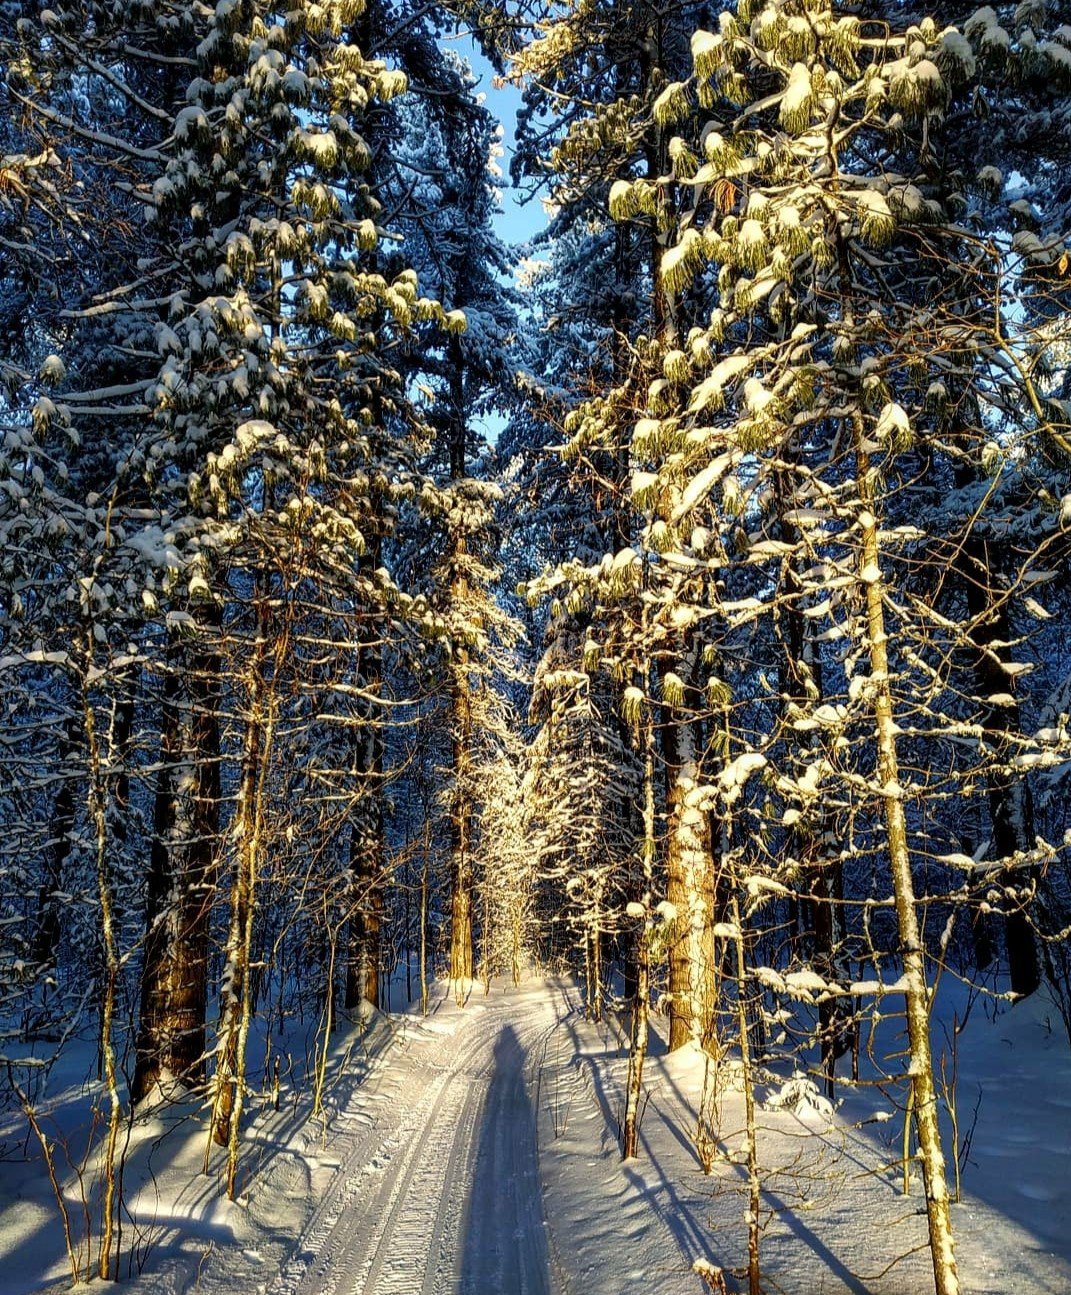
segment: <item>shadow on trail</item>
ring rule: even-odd
[[[458,1295],[492,1295],[493,1291],[516,1295],[553,1295],[538,1168],[535,1114],[525,1086],[526,1052],[513,1026],[506,1025],[495,1044],[490,1084],[479,1120],[480,1134],[471,1169],[471,1183],[457,1182],[448,1185],[448,1190],[469,1193],[463,1229],[463,1242]]]

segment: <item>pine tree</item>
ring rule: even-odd
[[[569,640],[583,629],[576,619],[565,616],[565,624],[553,627],[535,677],[529,720],[539,725],[527,754],[524,789],[525,831],[536,859],[542,890],[550,892],[542,905],[553,922],[566,922],[583,952],[587,1009],[592,1019],[599,1021],[608,984],[608,951],[626,935],[625,908],[639,888],[634,866],[638,847],[629,809],[640,800],[640,773],[635,753],[623,741],[613,711],[613,693],[599,673],[598,644],[588,639],[580,649]],[[588,669],[577,670],[572,663],[587,650]]]
[[[843,702],[819,692],[812,670],[783,712],[795,730],[829,732],[803,773],[764,774],[760,787],[780,787],[805,809],[852,755],[872,790],[875,829],[881,824],[893,884],[906,983],[914,1110],[920,1138],[937,1290],[957,1290],[928,1032],[929,1003],[918,917],[916,820],[905,806],[923,787],[905,787],[902,732],[932,752],[943,740],[939,696],[950,684],[945,643],[969,643],[972,624],[930,619],[921,597],[893,603],[886,589],[912,587],[900,565],[925,556],[924,536],[906,524],[904,486],[922,471],[941,475],[943,462],[981,449],[976,440],[950,441],[932,410],[954,379],[982,404],[1005,407],[975,355],[997,362],[1002,344],[984,313],[962,308],[974,296],[991,302],[1001,266],[972,260],[958,217],[965,178],[941,169],[934,143],[953,97],[968,97],[974,60],[962,35],[927,21],[897,37],[873,37],[864,22],[822,4],[742,5],[713,32],[699,31],[692,38],[694,77],[676,98],[675,115],[709,114],[702,132],[704,161],[687,180],[695,206],[659,266],[666,290],[680,294],[716,280],[717,302],[707,325],[651,348],[648,416],[635,424],[633,493],[652,513],[645,540],[667,570],[681,572],[680,595],[702,609],[715,591],[703,573],[720,573],[713,611],[730,628],[797,605],[827,640],[843,639]],[[718,776],[726,810],[775,752],[742,747]],[[618,212],[626,216],[640,200],[634,184],[617,195]],[[898,306],[895,328],[886,326],[881,307],[891,292]],[[916,751],[912,767],[933,767]]]
[[[628,504],[629,430],[641,409],[648,376],[641,352],[652,338],[670,345],[678,335],[692,308],[659,269],[689,203],[663,184],[667,175],[691,175],[696,165],[694,140],[670,134],[687,65],[687,37],[700,5],[667,14],[650,6],[625,6],[595,17],[581,7],[564,15],[515,56],[516,70],[532,77],[527,120],[546,151],[546,137],[553,139],[551,196],[558,211],[549,236],[579,243],[609,285],[586,303],[564,296],[575,284],[561,284],[551,320],[556,332],[590,319],[606,349],[595,364],[589,359],[586,380],[601,380],[605,392],[563,419],[570,457],[585,468],[608,503],[602,551],[619,554],[626,565],[639,520]],[[657,727],[667,806],[665,841],[659,844],[671,899],[679,914],[673,921],[668,993],[672,1047],[709,1036],[714,967],[712,940],[714,868],[710,824],[693,802],[706,742],[702,721],[673,704],[680,689],[692,695],[706,685],[699,675],[705,649],[701,632],[663,622],[652,627],[651,649],[666,696]],[[543,158],[523,146],[518,155],[518,173],[535,173]],[[545,129],[539,112],[551,119]]]
[[[77,146],[90,137],[136,172],[129,200],[151,217],[139,283],[69,313],[70,349],[91,341],[95,365],[125,365],[124,381],[86,392],[58,360],[48,371],[63,392],[36,402],[36,436],[64,435],[86,447],[71,484],[86,491],[80,536],[97,555],[94,615],[105,634],[131,620],[162,653],[161,748],[147,904],[139,1062],[132,1092],[140,1097],[162,1076],[197,1083],[203,1075],[209,939],[221,864],[231,866],[231,913],[217,1055],[217,1133],[233,1142],[240,1102],[243,1032],[250,1004],[249,963],[265,837],[264,802],[272,783],[279,681],[296,668],[295,590],[316,580],[326,601],[391,600],[391,584],[358,569],[388,525],[381,473],[395,483],[412,422],[388,353],[422,325],[446,325],[442,307],[418,294],[415,274],[399,266],[388,278],[366,265],[380,239],[380,208],[365,182],[370,153],[358,127],[370,101],[388,101],[405,87],[404,76],[363,55],[350,38],[362,7],[352,3],[294,7],[283,20],[253,3],[188,14],[177,30],[162,22],[97,28],[86,47],[140,76],[155,56],[155,31],[176,74],[156,78],[160,101],[138,94],[161,141],[150,146],[68,125]],[[131,431],[101,455],[90,430],[100,418]],[[46,123],[63,116],[39,78],[32,110]],[[235,760],[239,793],[232,809],[225,808],[221,762]],[[251,646],[252,667],[236,677],[228,653],[233,640]],[[77,14],[46,19],[63,24],[63,42],[77,46]],[[222,706],[240,706],[241,724],[231,730]]]
[[[413,105],[405,138],[420,142],[401,151],[395,163],[407,183],[410,169],[420,182],[411,186],[418,214],[402,217],[405,246],[457,325],[444,341],[413,358],[411,372],[430,394],[429,422],[435,435],[424,465],[430,479],[421,494],[434,545],[427,588],[438,617],[435,634],[443,654],[444,719],[450,740],[448,779],[453,803],[448,817],[451,857],[451,978],[459,983],[474,979],[477,818],[482,797],[478,775],[485,738],[481,730],[494,707],[488,690],[495,688],[496,654],[512,646],[517,630],[496,599],[499,488],[489,480],[490,460],[484,460],[478,421],[513,401],[511,341],[515,318],[515,295],[504,281],[508,256],[491,228],[496,199],[493,169],[498,144],[494,119],[475,97],[473,76],[462,64],[447,59],[441,70],[440,96]],[[466,165],[443,171],[442,157],[464,159]]]

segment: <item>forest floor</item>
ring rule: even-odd
[[[341,1034],[329,1064],[333,1078],[323,1120],[309,1120],[307,1084],[286,1085],[279,1110],[266,1098],[248,1128],[242,1194],[234,1204],[219,1199],[217,1177],[199,1173],[205,1138],[200,1112],[163,1105],[136,1125],[128,1148],[124,1245],[133,1258],[122,1274],[141,1295],[633,1295],[699,1295],[706,1287],[692,1269],[697,1259],[724,1268],[729,1290],[746,1290],[745,1184],[742,1163],[742,1099],[730,1064],[720,1071],[714,1167],[704,1175],[693,1145],[706,1063],[690,1050],[667,1057],[657,1037],[645,1073],[646,1101],[639,1158],[622,1165],[616,1145],[627,1059],[620,1026],[585,1022],[574,987],[562,981],[532,980],[519,989],[474,987],[461,1009],[439,986],[429,1015],[383,1015]],[[931,1286],[920,1188],[902,1195],[902,1115],[880,1087],[839,1085],[835,1112],[810,1084],[784,1076],[760,1093],[764,1290],[770,1295],[923,1295]],[[1052,1007],[1039,997],[995,1018],[977,1006],[957,1046],[960,1141],[967,1137],[962,1203],[954,1207],[961,1276],[970,1295],[1071,1295],[1071,1053]],[[0,1289],[7,1295],[62,1287],[63,1237],[44,1175],[8,1141],[0,1168]],[[52,1126],[77,1144],[77,1119],[93,1086],[77,1082],[54,1076]]]

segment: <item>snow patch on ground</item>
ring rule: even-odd
[[[746,1290],[744,1106],[737,1065],[728,1060],[713,1081],[702,1053],[691,1047],[669,1057],[657,1037],[643,1077],[647,1096],[639,1158],[622,1165],[616,1141],[628,1064],[623,1030],[612,1023],[595,1026],[576,1013],[561,1023],[556,1063],[544,1065],[539,1120],[546,1203],[554,1244],[568,1259],[569,1290],[591,1295],[697,1295],[704,1267],[722,1269],[730,1292]],[[920,1186],[916,1176],[904,1198],[899,1160],[903,1118],[875,1088],[837,1089],[852,1092],[835,1113],[812,1078],[791,1075],[766,1089],[759,1113],[760,1155],[764,1173],[762,1259],[770,1290],[792,1295],[920,1295],[933,1288]],[[1071,1142],[1071,1055],[1054,1011],[1039,998],[989,1022],[978,1008],[958,1046],[961,1137],[971,1117],[979,1084],[985,1091],[963,1180],[964,1200],[953,1209],[962,1286],[973,1295],[1066,1295],[1071,1289],[1071,1179],[1066,1170]],[[706,1075],[716,1092],[714,1171],[704,1175],[694,1146]]]

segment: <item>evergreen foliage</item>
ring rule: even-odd
[[[15,1077],[26,1045],[96,1030],[104,1090],[98,1272],[117,1272],[119,1120],[147,1098],[203,1094],[227,1192],[237,1192],[251,1020],[297,1011],[319,1019],[322,1059],[340,1015],[383,1003],[384,977],[446,972],[458,993],[541,960],[583,975],[588,1011],[632,1014],[624,1151],[636,1151],[649,1011],[666,1010],[670,1046],[739,1057],[749,1091],[749,1184],[758,1200],[753,1083],[758,1067],[807,1056],[834,1092],[874,1002],[900,992],[908,1048],[873,1060],[903,1090],[918,1131],[937,1295],[958,1291],[929,1027],[935,983],[946,970],[1014,1001],[1048,984],[1071,1027],[1069,540],[1071,533],[1071,283],[1067,5],[1039,0],[930,17],[907,4],[740,0],[732,7],[606,3],[416,6],[388,0],[0,4],[0,1055]],[[452,38],[462,21],[523,97],[511,174],[517,193],[546,207],[547,227],[520,255],[497,236],[503,133]],[[750,1219],[749,1282],[759,1290],[759,1226]]]

